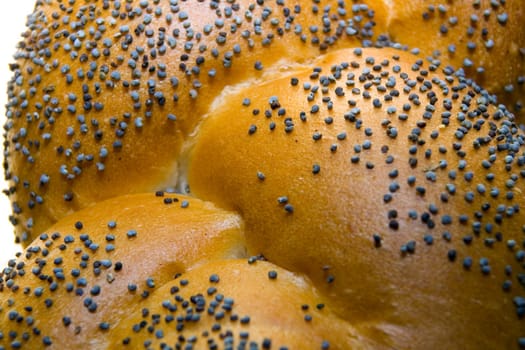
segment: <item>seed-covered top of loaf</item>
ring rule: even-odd
[[[506,105],[510,111],[520,116],[520,121],[524,124],[525,82],[525,28],[523,21],[525,10],[522,1],[491,0],[437,1],[433,2],[413,1],[392,1],[388,18],[388,32],[393,40],[412,49],[418,49],[423,56],[432,56],[448,62],[456,69],[462,69],[467,76],[483,86],[490,92],[498,95],[498,102]]]
[[[177,157],[182,144],[224,86],[262,77],[272,66],[306,61],[334,48],[370,44],[373,38],[374,12],[368,6],[337,1],[177,1],[48,1],[38,0],[33,14],[28,17],[27,28],[12,65],[13,77],[9,84],[9,93],[5,167],[10,186],[8,191],[13,205],[12,221],[16,228],[17,241],[27,244],[40,232],[66,214],[106,198],[121,194],[169,188],[176,186],[178,175]]]
[[[352,322],[375,322],[379,320],[404,328],[410,322],[409,338],[420,345],[415,348],[433,348],[440,342],[453,347],[457,338],[479,347],[516,341],[523,333],[523,307],[512,302],[514,297],[523,298],[525,283],[524,267],[525,225],[523,188],[525,177],[525,137],[505,107],[493,104],[490,95],[459,73],[441,65],[438,60],[429,61],[391,49],[353,49],[330,53],[302,69],[261,85],[242,88],[227,96],[201,126],[195,138],[195,147],[188,155],[189,173],[188,181],[192,194],[239,212],[244,219],[247,244],[250,251],[258,251],[270,261],[288,269],[308,274],[319,289],[339,305],[340,316]],[[492,323],[478,320],[500,318],[501,335],[490,340]],[[479,332],[471,334],[459,325],[472,323]],[[401,347],[400,337],[391,347]],[[451,316],[449,310],[459,310]],[[442,336],[434,335],[437,328]],[[471,303],[478,299],[481,305]]]
[[[216,262],[220,260],[246,257],[243,240],[242,221],[238,215],[218,209],[212,204],[184,196],[159,193],[148,193],[123,196],[107,200],[69,216],[39,235],[25,251],[0,271],[0,349],[36,349],[48,347],[59,349],[79,347],[110,348],[121,345],[122,339],[114,346],[108,343],[108,333],[118,327],[120,321],[130,316],[134,306],[147,307],[150,297],[160,288],[198,265]],[[162,294],[162,298],[170,298],[169,294]]]

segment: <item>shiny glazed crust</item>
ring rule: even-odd
[[[515,116],[493,96],[499,82],[486,91],[467,70],[456,70],[454,57],[428,58],[432,41],[411,42],[396,18],[420,11],[416,3],[408,2],[402,15],[392,2],[284,1],[77,1],[38,1],[13,68],[5,143],[7,176],[17,238],[26,249],[0,273],[0,348],[48,348],[243,349],[517,349],[524,347],[525,279],[525,136]],[[422,34],[432,37],[434,20],[417,21]],[[447,7],[447,14],[463,13],[463,1]],[[513,11],[501,33],[512,26],[520,11]],[[409,52],[418,43],[420,54]],[[383,32],[399,43],[389,42]]]
[[[525,9],[520,1],[461,1],[446,1],[433,3],[425,1],[393,1],[389,10],[388,32],[392,40],[403,44],[410,48],[419,50],[422,56],[437,59],[447,63],[458,69],[462,69],[468,77],[474,80],[492,93],[496,94],[499,102],[504,104],[523,121],[525,89],[525,30],[522,24]],[[414,35],[414,28],[417,28],[417,35]]]
[[[184,1],[171,6],[169,1],[153,2],[79,2],[67,3],[38,1],[34,13],[28,18],[28,28],[13,66],[14,75],[9,87],[8,136],[6,174],[11,183],[10,196],[15,208],[13,215],[17,239],[25,246],[34,239],[33,232],[39,233],[67,214],[102,200],[123,194],[176,188],[179,178],[178,158],[182,145],[225,86],[262,78],[272,65],[283,65],[304,62],[336,48],[358,46],[372,35],[374,13],[365,10],[338,12],[337,1],[323,1],[328,10],[312,2],[305,6],[298,1],[281,4],[244,0],[235,2]]]

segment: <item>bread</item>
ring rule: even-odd
[[[326,13],[320,5],[301,6],[298,1],[288,6],[243,0],[232,4],[225,2],[184,2],[182,6],[172,5],[168,2],[94,3],[74,2],[71,6],[57,2],[38,1],[13,65],[14,73],[9,89],[7,177],[11,180],[10,197],[15,206],[13,219],[18,240],[25,246],[34,239],[33,231],[40,232],[65,215],[99,201],[126,193],[136,193],[174,188],[177,184],[179,168],[177,160],[183,143],[224,87],[259,78],[273,65],[307,61],[326,51],[340,47],[360,45],[362,36],[368,40],[373,23],[373,13],[363,10],[338,14],[336,1],[324,1],[333,7]],[[75,17],[85,18],[86,25],[76,24]],[[362,34],[346,33],[346,27],[352,30],[361,30]],[[340,20],[353,21],[344,27],[340,27]],[[45,198],[45,205],[39,205],[37,198]],[[363,17],[360,23],[351,20],[358,16]],[[138,136],[146,141],[137,143]],[[330,20],[324,25],[324,16]]]
[[[86,112],[99,126],[86,124],[88,132],[67,136],[70,117],[65,110],[41,130],[24,120],[24,88],[35,72],[28,73],[30,48],[52,43],[38,42],[38,28],[26,36],[11,85],[6,139],[7,169],[18,237],[27,249],[3,271],[0,287],[0,348],[75,348],[138,348],[421,349],[492,349],[525,347],[524,321],[525,175],[525,136],[512,113],[487,90],[451,67],[451,63],[408,52],[384,40],[390,25],[386,3],[351,6],[353,19],[368,28],[357,38],[351,30],[329,46],[302,40],[291,29],[266,47],[262,42],[234,57],[230,69],[208,57],[203,65],[216,68],[216,75],[201,86],[194,101],[178,62],[180,44],[154,62],[169,62],[166,80],[154,78],[163,95],[181,92],[178,103],[153,104],[149,118],[144,107],[130,116],[124,135],[116,135],[134,88],[125,86],[127,67],[118,77],[107,71],[116,87],[104,86],[100,98],[105,108]],[[321,9],[337,14],[329,17],[335,24],[350,16],[330,2],[307,3],[319,12],[300,11],[294,19],[316,36],[315,23],[323,23]],[[177,3],[172,24],[199,16],[202,29],[207,19],[225,28],[205,2]],[[82,21],[97,21],[84,13],[105,14],[117,5],[69,3]],[[161,23],[154,8],[168,3],[140,1],[132,5],[145,11],[131,20],[116,15],[124,24],[146,20],[150,5],[152,26]],[[65,98],[70,90],[59,73],[60,65],[45,78],[55,86],[49,95]],[[60,162],[82,166],[81,173],[68,180],[60,177]],[[57,144],[74,143],[77,137],[82,140],[81,148],[55,156]],[[54,18],[57,5],[41,2],[34,13]],[[101,36],[115,37],[135,30],[117,24]],[[293,4],[258,2],[252,4],[254,11],[263,7],[294,8]],[[137,90],[140,102],[148,97],[148,79],[142,79]],[[282,12],[262,10],[270,14],[265,25],[279,33],[272,15]],[[54,22],[35,15],[29,27]],[[359,22],[357,12],[375,18],[367,25]],[[144,35],[136,36],[132,45],[148,44]],[[263,61],[263,71],[251,68],[253,60]],[[171,75],[180,79],[176,89],[168,84]],[[43,98],[43,91],[36,91],[33,103]],[[114,140],[121,140],[123,145],[113,149]],[[236,40],[221,45],[235,47]],[[104,131],[97,141],[96,129]],[[45,141],[35,146],[38,136]],[[177,120],[165,118],[171,112]]]
[[[339,349],[362,348],[366,345],[373,346],[379,343],[371,339],[363,339],[356,330],[341,319],[324,302],[324,297],[317,293],[310,281],[265,261],[251,260],[249,264],[246,259],[237,260],[233,259],[202,266],[165,285],[148,300],[148,315],[144,317],[143,308],[137,304],[130,317],[124,320],[125,327],[121,327],[110,336],[112,347],[118,344],[126,343],[132,347],[149,341],[152,348],[159,348],[164,343],[175,347],[194,343],[196,348],[215,345],[219,348],[227,348],[229,344],[251,346],[255,343],[261,348],[276,348],[301,349],[325,347]],[[185,317],[185,321],[173,320],[169,316],[175,316],[169,310],[165,297],[173,294],[180,311],[177,315]],[[192,307],[185,310],[183,304],[191,301]],[[176,326],[181,332],[173,331]],[[139,324],[140,331],[134,331]]]
[[[241,89],[225,98],[199,130],[189,160],[188,178],[193,195],[241,213],[245,223],[245,233],[248,249],[262,253],[268,260],[288,269],[306,274],[337,306],[336,310],[354,326],[361,323],[375,324],[378,332],[388,332],[378,325],[403,323],[402,330],[386,343],[393,348],[403,348],[406,343],[415,349],[446,348],[498,348],[500,343],[513,346],[509,332],[512,322],[521,329],[524,323],[516,318],[513,306],[506,312],[496,305],[501,303],[505,266],[514,266],[514,272],[523,271],[522,263],[504,246],[507,239],[523,242],[524,216],[520,210],[525,204],[521,183],[524,175],[521,155],[506,165],[507,149],[501,153],[500,142],[518,144],[523,137],[506,119],[491,118],[505,112],[483,102],[483,96],[474,94],[474,87],[462,89],[456,100],[453,92],[463,84],[449,75],[447,89],[439,86],[446,80],[409,55],[386,49],[338,51],[328,54],[310,66],[295,71],[286,77]],[[492,266],[490,276],[484,276],[477,265],[469,273],[463,270],[462,261],[469,257],[476,263],[486,257]],[[469,331],[474,340],[464,334],[465,326],[475,319],[489,322],[476,321],[476,330]],[[494,319],[499,319],[505,327],[493,335]],[[319,86],[316,94],[303,86]],[[242,106],[246,97],[253,102],[248,106]],[[369,338],[376,339],[378,333],[371,333]],[[506,135],[496,135],[507,128]],[[484,300],[481,305],[471,300]],[[508,208],[510,216],[502,214]]]
[[[156,287],[171,282],[174,276],[196,266],[217,260],[237,258],[245,256],[242,234],[242,222],[238,216],[215,208],[212,204],[181,196],[156,196],[152,194],[140,194],[123,196],[98,203],[95,209],[89,208],[65,219],[39,236],[22,257],[25,263],[12,264],[4,273],[2,311],[3,347],[18,341],[30,348],[41,348],[48,337],[58,348],[63,348],[91,344],[95,348],[103,347],[104,339],[89,339],[98,332],[99,323],[106,322],[112,323],[128,314],[127,305],[139,303]],[[40,329],[39,336],[34,335],[26,342],[22,341],[24,332],[31,334],[34,327]],[[7,298],[8,291],[17,297],[11,303]],[[12,330],[18,333],[14,339],[9,335]],[[59,343],[66,335],[69,343]],[[25,308],[32,305],[34,309],[30,312]],[[72,298],[72,302],[62,302]]]
[[[467,77],[471,78],[490,92],[496,94],[499,102],[504,104],[524,122],[525,70],[525,29],[522,23],[525,10],[521,1],[459,1],[424,2],[420,1],[390,1],[387,27],[390,38],[412,49],[418,49],[424,57],[431,57],[447,62],[457,69],[461,69]]]
[[[278,3],[241,1],[232,6],[227,3],[185,2],[183,8],[165,3],[131,3],[117,6],[75,3],[69,5],[37,0],[35,11],[29,19],[28,28],[13,66],[14,75],[9,88],[7,161],[6,176],[12,180],[9,192],[14,208],[11,220],[16,226],[17,241],[27,246],[34,238],[33,231],[40,232],[65,215],[93,203],[122,194],[174,188],[177,183],[179,170],[178,159],[180,148],[223,87],[262,78],[274,66],[307,61],[325,52],[344,47],[369,46],[388,37],[410,49],[420,48],[422,58],[433,55],[456,68],[463,68],[468,77],[473,78],[498,97],[514,112],[519,112],[523,94],[525,31],[519,24],[523,14],[518,2],[475,6],[463,1],[448,5],[423,7],[419,1],[404,4],[376,1],[367,4],[342,7],[340,2],[331,1],[282,4]],[[457,18],[449,33],[443,34],[437,30],[445,19]],[[90,27],[83,28],[70,18],[70,12],[86,20]],[[126,141],[137,137],[158,140],[154,143]],[[479,18],[479,25],[464,22],[472,15]],[[497,17],[505,14],[509,19],[502,25]],[[450,45],[457,47],[454,54],[445,52]],[[482,49],[491,38],[495,47]],[[464,60],[473,61],[472,67],[463,67]],[[464,34],[472,25],[474,32],[471,36]],[[476,49],[465,48],[471,41],[476,45]],[[415,26],[422,36],[412,35]],[[114,182],[117,177],[130,180]],[[44,197],[47,205],[38,205]],[[482,67],[484,73],[473,73]],[[490,9],[491,16],[482,15]],[[99,191],[90,191],[94,185]]]

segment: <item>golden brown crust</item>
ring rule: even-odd
[[[319,295],[309,280],[265,261],[227,260],[218,263],[208,264],[192,270],[156,291],[148,300],[145,314],[143,304],[129,309],[129,317],[119,322],[116,330],[110,336],[109,349],[119,348],[124,342],[130,349],[148,342],[151,348],[160,348],[161,343],[174,347],[190,344],[195,348],[208,348],[214,345],[218,348],[239,347],[255,344],[261,349],[357,349],[372,348],[378,344],[375,340],[364,339],[357,330],[336,316],[324,298]]]
[[[437,41],[402,41],[415,30],[396,22],[421,10],[416,2],[403,3],[404,13],[391,10],[389,2],[295,1],[77,1],[38,1],[19,51],[10,86],[5,148],[7,173],[18,239],[29,248],[0,274],[0,348],[79,347],[107,348],[126,347],[163,348],[181,342],[199,348],[212,337],[220,348],[229,348],[230,334],[239,347],[246,336],[261,348],[283,346],[294,348],[494,349],[524,347],[525,225],[525,137],[512,114],[477,83],[481,82],[496,93],[504,80],[470,80],[471,72],[451,69],[457,56],[429,61],[430,50],[449,42],[432,31],[442,17],[464,14],[466,3],[455,2],[421,25],[421,32]],[[252,316],[250,325],[199,307],[213,305],[210,284],[235,301],[232,312]],[[523,15],[520,8],[506,18],[501,13],[517,5],[491,2],[494,11],[486,22],[502,37]],[[386,33],[406,47],[423,44],[418,56],[392,48],[344,48],[391,45],[376,33]],[[478,56],[499,78],[514,76],[507,68],[493,66],[502,56]],[[506,42],[496,41],[494,48],[507,49],[509,43],[523,42],[519,29]],[[520,57],[509,55],[520,75]],[[199,308],[198,320],[189,315]],[[166,299],[178,303],[175,311]],[[460,20],[454,30],[465,27]]]
[[[456,347],[496,347],[500,344],[512,345],[512,339],[518,337],[523,324],[516,316],[511,298],[520,294],[522,286],[515,275],[505,275],[505,267],[522,272],[524,266],[515,258],[516,248],[508,249],[505,242],[522,241],[524,228],[523,157],[509,149],[519,150],[524,135],[509,120],[504,109],[499,110],[472,86],[451,75],[444,77],[440,68],[433,69],[416,56],[390,49],[343,50],[328,54],[305,68],[257,86],[248,86],[225,98],[199,129],[190,159],[189,178],[192,194],[242,214],[248,250],[261,254],[277,265],[309,275],[316,287],[336,304],[341,316],[352,324],[371,323],[369,337],[386,328],[393,331],[388,346],[401,347],[408,338],[415,348]],[[515,285],[509,293],[501,289],[507,279]],[[472,272],[462,267],[464,258],[473,261]],[[496,336],[491,330],[495,327],[501,328]],[[253,101],[249,106],[242,104],[245,99]]]
[[[464,71],[466,75],[491,92],[497,95],[500,103],[507,105],[510,110],[518,115],[523,124],[525,85],[525,27],[523,23],[525,9],[520,1],[478,1],[461,0],[455,1],[430,2],[422,1],[392,1],[388,18],[387,31],[392,40],[413,49],[419,49],[423,57],[431,56]]]
[[[26,249],[26,253],[3,270],[3,280],[0,286],[0,321],[3,337],[0,337],[0,346],[17,348],[15,344],[34,349],[41,348],[50,341],[58,349],[89,346],[98,349],[107,342],[100,327],[105,322],[113,325],[128,315],[129,305],[141,304],[158,288],[170,281],[177,275],[197,266],[219,260],[244,257],[246,253],[242,233],[242,222],[237,215],[217,209],[211,204],[183,196],[166,194],[163,198],[151,194],[137,194],[124,196],[108,200],[69,216],[50,228]]]
[[[340,6],[337,1],[308,2],[290,1],[274,3],[243,0],[238,2],[188,1],[176,6],[167,2],[90,2],[78,1],[71,3],[38,1],[35,11],[29,18],[25,39],[21,44],[9,90],[7,148],[7,175],[10,182],[17,238],[24,245],[30,243],[34,236],[65,215],[104,199],[128,193],[136,193],[176,187],[178,177],[178,155],[183,142],[224,87],[260,77],[273,65],[307,61],[329,50],[360,45],[362,39],[370,39],[374,28],[373,13],[364,8],[354,11]]]

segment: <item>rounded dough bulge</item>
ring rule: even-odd
[[[262,78],[272,67],[305,62],[325,52],[341,47],[352,47],[374,39],[374,12],[366,7],[351,8],[338,1],[303,2],[295,1],[266,2],[245,0],[234,2],[199,1],[39,1],[33,13],[28,17],[27,28],[11,66],[13,73],[8,90],[5,154],[9,196],[13,207],[11,218],[18,242],[27,245],[41,232],[67,214],[114,196],[175,188],[180,177],[178,159],[182,145],[225,86]]]
[[[218,209],[213,204],[183,196],[166,194],[161,196],[151,193],[121,196],[101,202],[64,218],[43,233],[17,258],[10,261],[8,266],[2,270],[0,284],[0,319],[1,329],[0,346],[6,349],[17,348],[35,349],[44,348],[104,348],[108,343],[107,325],[112,328],[129,315],[132,307],[146,305],[149,297],[165,284],[172,281],[175,277],[201,265],[228,259],[236,259],[246,257],[241,218],[235,214]]]
[[[435,66],[416,56],[393,49],[353,49],[329,53],[310,65],[292,71],[284,77],[242,89],[224,99],[200,126],[193,149],[188,153],[189,183],[192,195],[211,201],[228,210],[238,211],[244,220],[247,246],[250,254],[261,254],[271,262],[289,270],[307,274],[314,284],[333,304],[339,315],[372,339],[382,339],[385,346],[424,348],[446,347],[479,348],[511,347],[522,334],[523,320],[513,300],[521,300],[523,288],[523,249],[520,245],[525,231],[523,184],[525,175],[524,136],[505,109],[492,105],[483,90],[444,67]]]
[[[216,263],[203,265],[184,274],[160,288],[148,300],[146,305],[138,305],[129,310],[129,316],[121,321],[109,338],[109,348],[132,348],[146,344],[152,348],[159,348],[163,346],[223,349],[232,347],[236,348],[283,349],[370,349],[378,345],[376,341],[362,337],[351,325],[339,318],[307,279],[267,262],[252,258],[248,260],[226,260]]]
[[[435,2],[421,1],[390,1],[387,23],[387,31],[391,40],[412,49],[418,49],[423,56],[432,57],[463,71],[466,76],[484,87],[490,92],[497,95],[498,101],[519,117],[520,122],[524,124],[525,82],[525,28],[523,21],[525,12],[522,1],[481,1],[456,0]]]

